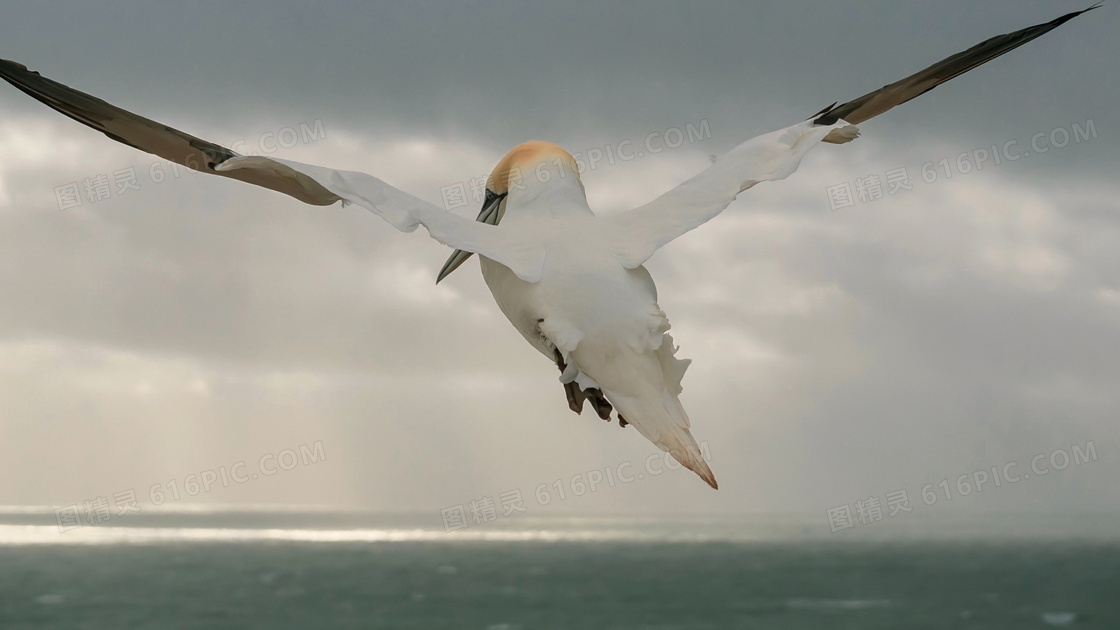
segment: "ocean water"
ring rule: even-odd
[[[438,515],[387,516],[364,513],[197,509],[127,515],[104,524],[60,532],[51,509],[0,508],[0,630],[137,628],[300,629],[361,628],[593,629],[860,628],[1120,628],[1120,518],[1109,516],[1030,517],[1006,515],[871,524],[832,534],[824,517],[615,518],[515,517],[447,533]]]

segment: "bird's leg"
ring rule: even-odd
[[[598,416],[602,419],[609,422],[613,407],[604,397],[601,390],[597,388],[581,389],[574,380],[564,384],[565,393],[571,410],[581,415],[584,401],[590,398]],[[565,372],[567,366],[559,349],[554,348],[554,356],[558,367],[561,373]]]
[[[563,384],[570,409],[576,413],[581,415],[584,401],[586,397],[583,392],[574,381]],[[561,373],[564,373],[567,367],[562,355],[558,348],[554,348],[554,356],[558,367]]]
[[[601,390],[597,388],[591,388],[584,391],[585,396],[591,400],[595,407],[596,412],[600,418],[608,422],[611,420],[610,415],[613,410],[612,406],[604,397]]]

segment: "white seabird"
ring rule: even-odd
[[[857,125],[1019,46],[1097,6],[990,39],[915,74],[844,104],[828,106],[807,120],[745,142],[718,159],[704,171],[642,207],[600,218],[588,206],[576,161],[563,149],[547,142],[529,142],[514,148],[500,161],[488,179],[484,205],[476,221],[460,217],[395,188],[374,176],[258,156],[245,156],[129,112],[44,77],[15,62],[0,59],[0,75],[28,95],[115,140],[196,170],[263,186],[313,205],[356,204],[378,215],[399,230],[409,232],[422,224],[437,241],[456,249],[436,279],[440,281],[476,252],[480,256],[483,276],[502,312],[531,345],[558,365],[570,407],[578,413],[589,399],[600,417],[609,421],[613,405],[622,426],[629,424],[716,489],[716,480],[690,431],[690,421],[679,399],[682,377],[690,361],[678,359],[666,316],[658,306],[655,284],[643,264],[658,248],[716,216],[744,191],[761,182],[782,179],[794,172],[805,154],[821,142],[845,143],[858,137]]]

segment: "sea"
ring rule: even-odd
[[[385,514],[305,508],[189,506],[128,514],[97,524],[62,525],[53,507],[0,506],[0,630],[61,629],[275,629],[460,628],[487,630],[542,629],[975,629],[1083,628],[1120,629],[1120,518],[1116,515],[943,515],[852,524],[839,530],[824,515],[676,517],[513,516],[449,529],[440,514]]]

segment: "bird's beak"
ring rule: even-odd
[[[506,194],[498,195],[487,189],[484,206],[475,220],[492,225],[497,225],[500,217],[500,205]],[[472,253],[456,249],[443,266],[436,280],[437,284],[472,256]]]
[[[463,263],[472,256],[472,253],[461,250],[455,250],[441,269],[436,281],[436,285],[448,275],[456,269]]]

